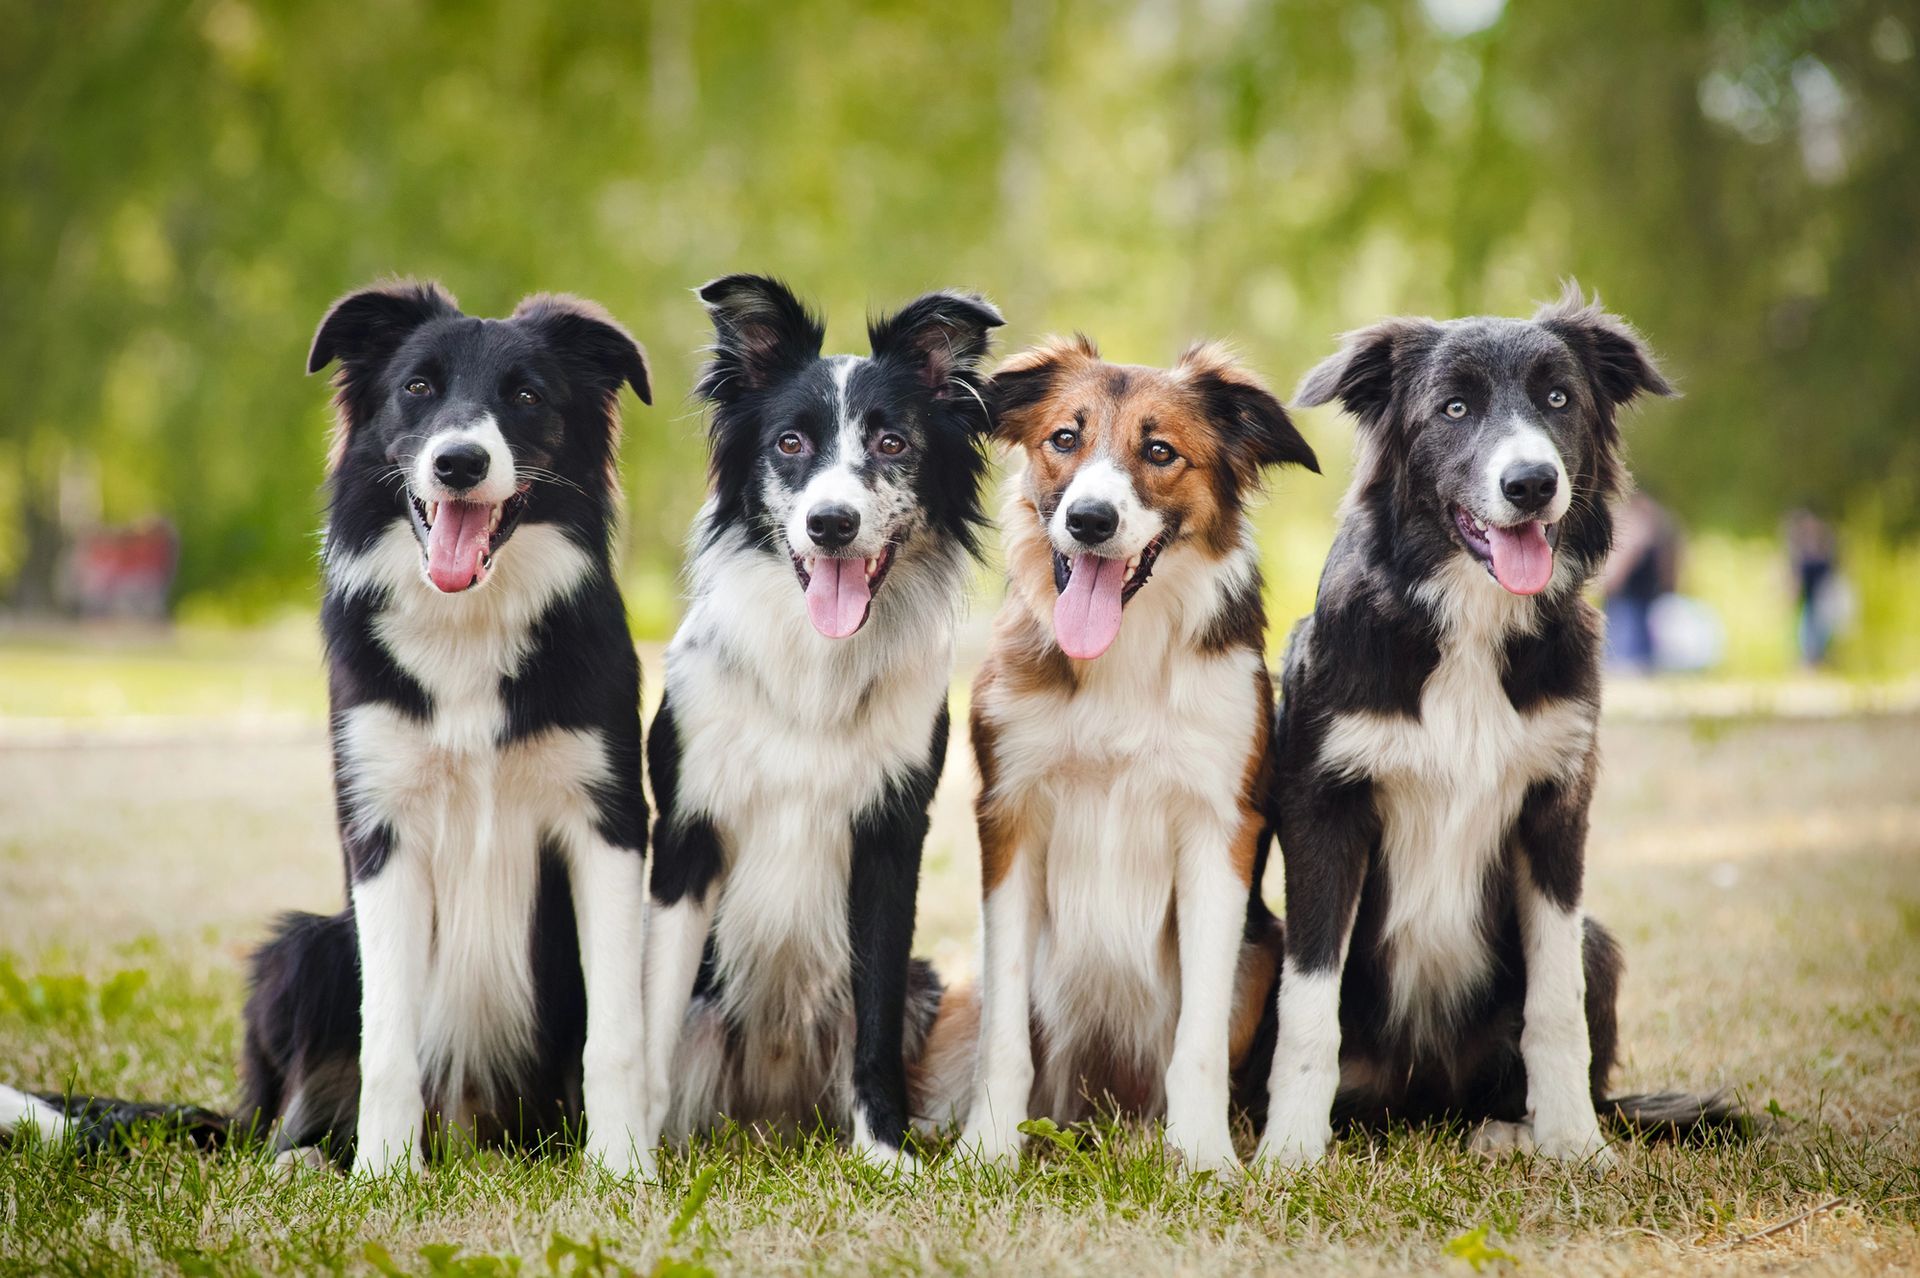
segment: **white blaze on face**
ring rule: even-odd
[[[1062,494],[1048,530],[1055,549],[1070,560],[1066,583],[1054,603],[1055,638],[1067,656],[1088,661],[1102,655],[1118,636],[1127,585],[1143,552],[1165,529],[1164,517],[1141,500],[1129,474],[1109,457],[1098,457],[1080,468]],[[1112,508],[1116,518],[1114,534],[1094,547],[1075,540],[1068,523],[1076,505],[1097,503]]]
[[[410,481],[412,495],[421,503],[426,523],[426,570],[429,581],[442,592],[455,593],[482,583],[490,572],[492,539],[501,517],[501,505],[515,494],[519,482],[513,457],[494,416],[484,412],[463,425],[443,428],[428,437],[417,455]],[[456,492],[441,481],[436,472],[436,461],[452,449],[475,446],[485,451],[488,461],[485,476],[471,487]]]
[[[1571,503],[1570,481],[1562,458],[1551,438],[1537,426],[1522,419],[1516,418],[1510,421],[1507,434],[1490,452],[1484,474],[1484,511],[1491,523],[1504,526],[1532,519],[1548,525],[1557,524],[1565,515]],[[1504,495],[1502,477],[1515,466],[1549,464],[1554,470],[1557,482],[1554,497],[1542,511],[1525,512],[1515,507]]]
[[[1164,530],[1164,518],[1141,500],[1129,474],[1108,457],[1100,457],[1080,467],[1062,494],[1047,530],[1056,550],[1069,557],[1087,552],[1089,548],[1076,540],[1068,529],[1068,513],[1077,502],[1101,502],[1113,507],[1118,521],[1113,536],[1098,548],[1103,556],[1124,560],[1137,555]]]

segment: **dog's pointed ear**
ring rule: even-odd
[[[1340,350],[1316,366],[1303,379],[1295,393],[1295,407],[1315,407],[1338,399],[1344,408],[1364,424],[1382,420],[1395,398],[1395,366],[1408,350],[1431,340],[1438,327],[1428,320],[1400,318],[1387,320],[1346,335]]]
[[[642,403],[652,404],[650,374],[644,348],[603,308],[594,302],[564,294],[535,294],[520,301],[511,318],[543,333],[560,359],[567,361],[582,379],[615,394],[622,383],[630,385]]]
[[[978,364],[989,348],[991,330],[1005,324],[1000,312],[983,296],[955,291],[939,291],[915,299],[893,315],[869,321],[869,349],[874,357],[896,359],[914,369],[918,377],[937,398],[975,398],[979,388]]]
[[[454,298],[435,282],[402,280],[354,292],[335,302],[317,328],[309,350],[306,371],[312,375],[338,359],[343,365],[361,364],[391,354],[418,326],[434,318],[460,314]]]
[[[1051,337],[1032,347],[1009,355],[991,375],[984,388],[993,436],[1011,445],[1021,441],[1028,411],[1045,400],[1061,377],[1078,366],[1100,360],[1099,352],[1093,340],[1077,332],[1070,338]]]
[[[1538,309],[1533,321],[1559,336],[1583,363],[1599,393],[1615,406],[1626,404],[1641,393],[1672,397],[1679,393],[1659,369],[1647,344],[1623,318],[1605,311],[1597,294],[1589,301],[1576,279],[1566,279],[1559,299]]]
[[[1250,462],[1249,473],[1272,465],[1297,464],[1317,474],[1320,470],[1316,455],[1295,427],[1284,407],[1260,379],[1218,344],[1197,344],[1183,354],[1175,367],[1200,396],[1207,415],[1230,446],[1234,456]]]
[[[774,278],[749,274],[733,274],[716,279],[700,287],[696,293],[708,311],[716,333],[712,356],[697,381],[694,392],[715,403],[727,403],[767,386],[783,372],[792,371],[819,357],[825,326],[784,284]]]

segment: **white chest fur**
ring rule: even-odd
[[[1203,655],[1192,642],[1211,614],[1221,574],[1236,571],[1237,561],[1210,567],[1164,562],[1162,572],[1128,604],[1119,638],[1102,657],[1078,666],[1074,689],[1035,694],[985,711],[995,730],[996,783],[1011,805],[1027,810],[1043,844],[1018,853],[1038,857],[1043,908],[1035,960],[1034,1005],[1051,1044],[1068,1053],[1082,1045],[1119,1053],[1157,1082],[1171,1046],[1180,1001],[1173,904],[1178,842],[1191,831],[1234,829],[1259,714],[1255,683],[1261,656],[1245,649]]]
[[[1427,1041],[1488,978],[1490,957],[1485,893],[1529,785],[1551,776],[1576,776],[1595,736],[1595,708],[1575,701],[1550,701],[1525,713],[1515,710],[1503,685],[1505,637],[1531,621],[1531,604],[1507,594],[1463,557],[1430,588],[1441,622],[1440,659],[1424,685],[1419,720],[1391,714],[1355,713],[1335,719],[1321,747],[1322,765],[1346,775],[1371,779],[1382,830],[1382,868],[1389,881],[1382,942],[1390,964],[1390,1015],[1419,1042]]]
[[[543,837],[574,847],[593,823],[592,787],[608,776],[603,744],[597,733],[556,729],[507,743],[500,682],[521,670],[538,617],[586,576],[588,557],[559,530],[536,525],[517,532],[485,587],[463,595],[442,595],[421,581],[418,547],[406,525],[396,522],[371,551],[328,563],[329,586],[336,591],[385,589],[386,601],[373,620],[375,636],[399,667],[428,693],[432,709],[423,721],[385,703],[367,703],[344,712],[337,733],[339,773],[357,821],[391,829],[393,856],[421,858],[430,887],[431,915],[417,922],[433,936],[419,1032],[423,1073],[455,1114],[491,1085],[508,1082],[534,1048],[534,997],[528,945]]]
[[[677,811],[709,819],[720,833],[728,861],[712,928],[730,1012],[747,1031],[792,1036],[822,1015],[842,1012],[850,960],[846,908],[853,822],[891,783],[927,761],[935,719],[948,694],[960,586],[958,562],[897,562],[865,628],[847,640],[829,640],[812,630],[790,565],[730,543],[706,552],[696,566],[697,594],[667,656],[667,688],[682,749]]]

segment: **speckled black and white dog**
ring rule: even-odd
[[[1615,414],[1640,393],[1673,394],[1640,338],[1573,287],[1531,319],[1391,320],[1359,332],[1302,382],[1300,405],[1339,400],[1360,424],[1359,460],[1311,617],[1297,628],[1286,656],[1273,811],[1284,858],[1287,922],[1268,1124],[1260,1155],[1296,1165],[1322,1157],[1335,1119],[1415,1120],[1446,1115],[1479,1124],[1482,1145],[1523,1144],[1560,1159],[1606,1156],[1598,1108],[1642,1126],[1689,1126],[1728,1115],[1718,1104],[1679,1096],[1605,1098],[1615,1051],[1615,1000],[1621,965],[1615,941],[1581,910],[1587,812],[1597,769],[1601,621],[1581,593],[1609,552],[1612,502],[1626,485]]]
[[[334,916],[289,915],[256,959],[248,1008],[244,1112],[270,1122],[283,1149],[326,1143],[364,1172],[421,1161],[429,1112],[450,1132],[534,1140],[587,1120],[587,1152],[618,1172],[632,1166],[641,1097],[640,966],[647,811],[640,783],[639,673],[611,563],[619,389],[650,395],[641,348],[597,306],[562,297],[530,297],[505,321],[465,316],[437,286],[403,284],[355,293],[332,307],[312,342],[310,372],[336,362],[340,432],[330,474],[323,610],[339,820],[349,884],[349,908]]]
[[[822,1120],[848,1130],[860,1152],[899,1158],[908,1120],[906,1068],[938,1006],[938,982],[909,956],[927,811],[945,755],[954,635],[976,543],[987,419],[976,369],[1000,314],[978,296],[931,293],[869,326],[871,356],[820,356],[824,326],[778,281],[736,274],[701,288],[717,337],[697,391],[712,404],[711,494],[693,531],[690,608],[668,652],[665,699],[650,730],[649,771],[658,808],[646,958],[648,1089],[643,1149],[729,1119],[795,1129]]]

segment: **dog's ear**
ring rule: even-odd
[[[1009,444],[1020,444],[1027,411],[1045,400],[1061,377],[1073,369],[1100,359],[1096,344],[1083,334],[1075,333],[1071,338],[1052,338],[1008,357],[993,373],[984,386],[993,436]]]
[[[1264,466],[1298,464],[1317,474],[1320,469],[1315,454],[1294,425],[1281,403],[1259,379],[1218,344],[1197,344],[1182,355],[1175,368],[1200,395],[1206,414],[1228,443],[1234,457],[1250,463],[1243,468],[1250,477]]]
[[[978,399],[979,381],[977,367],[990,345],[990,331],[1005,324],[1002,315],[989,301],[978,295],[950,290],[925,294],[893,315],[869,321],[869,344],[873,357],[896,359],[908,365],[937,398]]]
[[[727,403],[766,387],[781,374],[798,369],[819,356],[825,327],[779,280],[764,276],[736,274],[715,279],[696,290],[712,321],[716,338],[711,357],[694,388],[697,394],[716,403]]]
[[[1677,396],[1678,392],[1659,369],[1647,344],[1625,320],[1604,310],[1597,295],[1589,301],[1578,283],[1571,278],[1565,281],[1560,299],[1539,308],[1533,320],[1562,339],[1584,365],[1597,391],[1613,406],[1624,405],[1643,392],[1663,396]]]
[[[1362,423],[1370,424],[1383,419],[1395,397],[1395,365],[1410,351],[1431,340],[1438,327],[1428,320],[1399,318],[1387,320],[1346,335],[1340,350],[1309,371],[1295,392],[1295,407],[1315,407],[1336,399]]]
[[[644,349],[606,310],[591,301],[561,294],[535,294],[522,300],[510,318],[540,332],[547,340],[555,353],[580,379],[614,394],[622,383],[631,385],[639,400],[651,405],[650,375]]]
[[[460,313],[454,298],[435,282],[401,280],[352,293],[332,304],[315,333],[307,360],[307,373],[315,373],[336,360],[347,366],[362,365],[373,359],[385,359],[418,327],[429,320]]]

